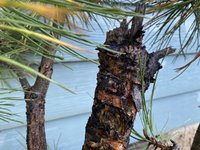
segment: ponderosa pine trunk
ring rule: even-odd
[[[191,150],[200,150],[200,124],[199,124],[195,134],[194,139],[192,145]]]
[[[107,45],[118,53],[109,52],[99,48],[99,55],[98,53],[100,63],[99,70],[97,77],[97,88],[96,86],[94,101],[92,109],[92,113],[87,123],[86,128],[85,140],[82,149],[85,150],[123,150],[127,149],[129,142],[129,136],[130,136],[136,114],[141,108],[141,94],[142,88],[147,89],[150,83],[154,81],[154,74],[162,67],[158,61],[158,60],[170,53],[174,52],[174,49],[169,48],[149,54],[146,50],[142,43],[143,35],[144,33],[142,29],[142,18],[134,17],[132,20],[132,27],[129,29],[125,19],[122,23],[120,27],[108,32],[106,40],[104,44]],[[145,8],[145,4],[139,4],[136,8],[137,12],[144,13]],[[142,69],[144,75],[142,78]]]

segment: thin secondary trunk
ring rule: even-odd
[[[27,136],[26,140],[27,144],[27,149],[30,150],[46,150],[47,148],[45,132],[45,99],[46,95],[49,85],[49,81],[38,76],[33,86],[30,86],[30,85],[27,79],[22,71],[12,66],[9,67],[16,73],[16,74],[19,78],[20,83],[24,91],[25,98],[26,104],[27,127]],[[53,71],[54,58],[47,58],[43,56],[39,67],[39,72],[49,78],[51,78]],[[50,46],[52,47],[47,47],[47,50],[53,55],[55,54],[56,50],[56,46]]]
[[[44,122],[45,124],[45,117],[44,119],[45,113],[45,100],[43,96],[39,94],[36,94],[32,92],[28,93],[27,93],[25,97],[26,101],[26,107],[27,113],[26,111],[27,121],[27,144],[28,150],[45,150],[47,149],[45,131],[45,127]]]
[[[28,150],[46,150],[47,148],[45,132],[45,99],[46,95],[49,85],[49,81],[46,80],[40,77],[37,77],[35,84],[31,87],[25,92],[26,107],[27,125],[27,144]],[[54,60],[50,58],[48,58],[42,57],[42,60],[39,68],[39,72],[44,75],[50,79],[53,72],[53,66]],[[55,53],[55,48],[48,48],[49,52]]]
[[[172,48],[167,48],[161,51],[149,54],[146,50],[142,43],[143,36],[144,32],[142,30],[142,19],[137,17],[132,20],[132,26],[129,30],[125,19],[122,23],[120,27],[108,32],[105,44],[117,52],[123,54],[116,54],[100,49],[98,54],[100,63],[99,70],[97,77],[97,85],[92,109],[92,113],[87,123],[86,128],[85,142],[82,148],[84,150],[123,150],[127,149],[129,143],[129,139],[136,114],[141,108],[141,92],[143,87],[145,91],[151,82],[153,82],[153,75],[162,67],[158,61],[158,60],[168,54],[174,52]],[[142,14],[144,11],[144,4],[139,4],[137,8]]]
[[[192,145],[191,150],[200,150],[200,123],[196,131],[194,139]]]
[[[25,95],[26,106],[27,126],[27,136],[26,140],[27,144],[27,149],[30,150],[47,150],[46,136],[45,133],[45,100],[46,94],[48,90],[50,82],[49,81],[38,76],[33,86],[30,86],[26,78],[19,78],[21,84],[24,89]],[[39,72],[49,78],[51,78],[53,71],[54,57],[48,57],[42,56],[41,62],[39,68]],[[46,47],[46,48],[51,56],[52,56],[56,53],[57,45],[50,45]],[[49,33],[55,37],[55,38],[59,39],[61,37],[53,32]],[[56,27],[57,25],[53,23],[53,26]],[[20,77],[20,74],[17,75]]]

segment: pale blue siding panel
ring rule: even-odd
[[[101,26],[101,28],[95,23],[93,22],[91,23],[93,27],[89,27],[88,31],[84,30],[81,30],[75,31],[82,34],[86,34],[87,36],[83,37],[86,39],[96,43],[97,45],[100,44],[104,44],[104,43],[106,39],[106,32],[109,31],[109,30],[119,26],[120,25],[116,22],[118,21],[113,22],[107,27],[102,18],[99,18],[98,20]],[[65,38],[61,38],[62,41],[65,41],[71,44],[84,48],[91,52],[80,51],[76,51],[86,57],[90,58],[91,59],[98,59],[97,54],[96,47],[88,46],[81,44]],[[158,30],[158,26],[156,25],[155,25],[151,27],[153,28],[148,28],[145,33],[144,42],[145,40],[144,44],[149,52],[158,50],[158,43],[156,43],[152,44],[149,40],[150,37],[155,34],[156,30]],[[180,48],[179,35],[178,31],[177,33],[176,31],[173,37],[172,36],[171,43],[168,45],[171,46],[177,49],[177,50],[175,53],[177,54]],[[64,59],[64,60],[55,59],[59,62],[61,61],[62,62],[80,61],[80,58],[77,58],[65,53],[64,54],[58,53],[56,54],[65,58]],[[182,33],[181,31],[182,38],[186,38],[184,37],[188,31],[193,18],[191,17],[186,23],[182,25]],[[188,53],[196,53],[197,49],[194,49],[197,47],[192,47],[185,51]],[[40,62],[40,59],[37,57],[33,59],[33,58],[34,57],[30,56],[32,60],[37,61],[35,62]],[[101,29],[102,27],[103,31]]]
[[[91,111],[91,108],[93,101],[94,90],[96,85],[96,76],[98,69],[98,65],[87,62],[67,63],[65,64],[72,69],[69,69],[60,64],[55,64],[53,79],[63,84],[74,91],[76,95],[71,94],[57,86],[52,84],[47,95],[46,110],[46,116],[47,124],[46,122],[47,139],[50,147],[53,149],[55,143],[59,140],[59,150],[80,150],[83,142],[85,125]],[[179,57],[174,64],[172,62],[174,58],[173,56],[166,57],[163,63],[163,68],[160,72],[156,87],[154,107],[154,121],[157,128],[161,130],[167,121],[166,130],[171,129],[186,124],[200,121],[200,110],[198,107],[200,104],[200,82],[194,82],[200,80],[200,71],[195,63],[182,75],[178,79],[172,80],[177,74],[173,69],[181,66],[194,57],[194,55],[188,55],[188,59],[186,62],[183,57]],[[16,147],[21,150],[25,144],[25,139],[20,134],[25,135],[26,130],[24,125],[12,122],[8,123],[2,122],[0,124],[1,133],[0,131],[0,149],[12,150]],[[17,119],[25,122],[25,101],[17,101],[13,111],[21,115]],[[143,129],[137,115],[135,126],[139,130]],[[19,93],[9,96],[19,96],[23,97],[23,93]],[[151,87],[146,95],[150,98]]]
[[[184,65],[196,55],[192,54],[191,55],[187,55],[187,59],[186,59],[182,56],[180,56],[175,62],[174,59],[175,59],[174,56],[169,56],[165,58],[162,64],[163,68],[161,69],[159,73],[157,82],[156,87],[155,95],[154,97],[155,99],[172,95],[175,95],[183,93],[192,92],[192,91],[200,89],[200,82],[195,82],[199,80],[200,80],[199,72],[200,74],[199,65],[198,66],[197,62],[194,62],[183,74],[178,77],[177,76],[182,72],[176,72],[175,69]],[[148,90],[146,95],[149,97],[151,92],[151,90]]]
[[[74,70],[71,70],[62,65],[58,64],[55,65],[53,79],[61,83],[75,92],[77,94],[72,94],[57,86],[52,84],[51,83],[50,88],[47,94],[46,103],[46,119],[49,120],[80,114],[90,111],[93,100],[94,91],[96,83],[96,81],[97,65],[92,63],[69,63],[68,66]],[[17,113],[20,117],[16,117],[16,119],[18,119],[24,122],[25,122],[25,102],[23,101],[15,101],[16,107],[13,108],[13,112]],[[21,125],[19,123],[11,122],[12,123],[1,122],[0,125],[0,129],[12,128],[13,127]],[[23,93],[17,93],[21,95],[16,95],[16,93],[13,94],[15,95],[12,94],[8,96],[19,96],[23,97]]]
[[[92,27],[90,26],[89,25],[88,30],[79,30],[75,32],[78,32],[80,34],[85,34],[88,36],[82,37],[96,44],[97,45],[101,44],[102,45],[105,41],[106,36],[106,32],[113,28],[117,26],[117,22],[116,21],[108,22],[110,23],[106,25],[105,21],[101,18],[103,17],[100,17],[96,20],[98,20],[99,25],[93,21],[91,23]],[[97,59],[97,55],[96,47],[86,46],[70,40],[65,38],[62,38],[62,40],[68,42],[77,46],[85,48],[85,49],[93,52],[94,53],[90,53],[78,51],[81,54],[89,58],[93,59]],[[65,61],[74,61],[81,60],[66,54],[64,55]]]
[[[67,63],[68,66],[74,70],[70,70],[62,65],[58,64],[55,65],[53,79],[61,83],[66,86],[72,90],[77,93],[75,95],[68,92],[55,85],[51,84],[50,88],[47,95],[46,102],[46,120],[50,120],[77,115],[90,112],[93,101],[93,97],[96,84],[96,76],[98,69],[98,65],[87,62],[82,63]],[[196,81],[200,81],[200,71],[195,63],[190,67],[189,67],[187,71],[178,78],[174,80],[170,80],[178,75],[174,70],[174,68],[179,67],[186,63],[183,58],[179,57],[174,65],[172,62],[173,58],[173,56],[166,57],[163,63],[163,68],[160,72],[159,77],[157,83],[155,94],[155,99],[157,99],[175,95],[180,94],[192,92],[200,89],[200,82],[194,82]],[[22,101],[15,102],[16,106],[13,110],[13,112],[17,113],[21,116],[17,118],[25,122],[25,103],[26,102]],[[0,129],[4,129],[18,126],[21,124],[10,122],[12,123],[8,123],[2,122],[0,125]],[[151,87],[147,92],[147,100],[150,96],[151,92]],[[190,59],[195,55],[191,55],[187,57]],[[23,95],[21,92],[21,98]]]
[[[200,107],[199,109],[200,103],[200,90],[196,90],[198,91],[195,91],[183,94],[161,98],[154,100],[153,105],[153,121],[156,128],[155,132],[157,131],[161,131],[163,128],[165,132],[166,131],[182,126],[190,124],[197,122],[199,122],[200,118]],[[134,126],[139,130],[142,131],[142,126],[138,115],[136,118],[136,122]]]
[[[106,38],[106,32],[109,31],[109,30],[119,26],[119,24],[117,21],[113,22],[110,22],[108,28],[102,18],[100,18],[98,19],[100,26],[101,24],[101,28],[95,23],[93,22],[91,23],[93,27],[89,27],[88,31],[83,31],[79,30],[78,33],[86,34],[90,36],[86,37],[88,36],[85,37],[86,39],[97,43],[102,44],[105,42]],[[146,30],[145,31],[144,42],[145,40],[144,44],[147,48],[148,51],[156,51],[158,46],[161,46],[156,43],[152,44],[149,40],[151,36],[155,34],[158,29],[158,25],[155,24],[155,25],[150,28],[149,28]],[[182,39],[184,39],[186,34],[188,31],[192,22],[193,22],[194,17],[190,17],[187,22],[184,23],[181,28],[181,33]],[[169,46],[173,46],[172,47],[177,49],[177,50],[176,54],[180,48],[179,36],[179,32],[177,31],[172,38],[170,43]],[[94,52],[95,53],[96,53],[95,48],[96,47],[87,46],[71,41],[67,39],[63,38],[62,40],[81,47],[85,48]],[[97,59],[97,55],[92,53],[90,53],[82,52],[78,51],[85,56],[93,59]],[[74,61],[81,60],[66,54],[63,56],[65,59],[65,61]],[[188,54],[189,53],[195,53],[197,50],[195,46],[193,46],[193,47],[186,50]],[[102,33],[101,29],[102,27],[103,31]]]
[[[154,122],[157,130],[167,131],[171,129],[196,122],[200,121],[200,110],[197,105],[200,105],[200,90],[185,94],[159,99],[154,102]],[[87,120],[89,116],[89,112],[85,114],[79,115],[71,117],[67,117],[54,120],[46,122],[46,127],[47,139],[50,150],[54,150],[54,144],[58,142],[58,150],[80,150],[84,140],[85,127]],[[0,149],[5,150],[11,150],[16,149],[24,150],[23,145],[25,145],[25,140],[23,137],[26,131],[25,127],[16,128],[11,130],[5,130],[0,133]],[[142,127],[138,116],[137,115],[136,120],[134,127],[138,130],[142,131]],[[133,139],[130,140],[133,142]],[[163,126],[165,129],[163,130]]]
[[[46,108],[46,130],[48,143],[51,150],[53,150],[54,145],[58,142],[58,150],[80,150],[83,143],[84,135],[84,130],[91,108],[93,101],[93,97],[96,84],[96,75],[98,71],[97,65],[87,62],[75,62],[73,63],[65,63],[71,70],[58,63],[55,65],[53,79],[61,83],[75,92],[76,92],[75,96],[55,85],[51,85],[47,95]],[[182,55],[177,59],[175,63],[172,63],[174,56],[167,56],[163,62],[163,68],[160,72],[157,82],[154,106],[154,122],[158,129],[162,129],[167,121],[166,128],[168,130],[186,124],[197,122],[200,120],[200,108],[197,107],[200,105],[200,71],[196,63],[192,64],[185,73],[175,80],[170,80],[179,74],[174,71],[175,68],[182,66],[194,57],[194,54],[189,55],[186,62]],[[25,131],[26,133],[25,125],[13,122],[8,123],[0,122],[0,145],[0,149],[5,150],[9,150],[18,149],[23,150],[25,145]],[[105,34],[111,27],[106,28],[104,24],[102,27],[105,32],[103,33],[97,25],[93,25],[95,31],[90,30],[88,39],[98,43],[104,44],[105,38]],[[15,101],[16,106],[12,110],[20,116],[15,118],[24,122],[25,122],[25,101]],[[171,45],[175,48],[179,48],[178,33],[173,37]],[[81,52],[81,54],[93,59],[97,59],[96,51],[92,53]],[[143,129],[137,115],[135,126],[139,130]],[[184,35],[189,28],[189,24],[187,21],[182,29],[183,29],[182,35]],[[68,55],[64,55],[66,61],[77,61],[77,59]],[[23,97],[23,93],[18,92],[8,96],[17,96]],[[146,92],[147,100],[150,96],[151,92],[151,88]],[[83,46],[86,49],[94,51],[95,47]],[[66,39],[61,39],[63,40],[82,47],[82,45],[72,42]],[[151,47],[151,43],[145,43],[148,49]],[[190,52],[196,52],[193,48]],[[101,18],[97,21],[103,22]],[[87,32],[79,31],[81,33],[85,33]]]
[[[49,150],[56,150],[56,148],[58,148],[57,150],[80,150],[84,139],[84,127],[86,123],[88,117],[88,113],[87,115],[81,115],[70,118],[61,118],[58,120],[51,121],[46,123],[46,133]],[[20,150],[25,150],[26,142],[24,137],[25,137],[26,128],[23,126],[24,127],[19,127],[14,129],[6,130],[0,132],[0,149],[3,150],[11,150],[15,149]],[[58,142],[58,147],[56,146],[57,144]]]

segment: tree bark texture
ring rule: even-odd
[[[136,114],[141,108],[141,100],[142,102],[141,94],[142,88],[147,89],[150,83],[154,81],[153,76],[161,67],[161,66],[158,60],[170,53],[174,52],[175,49],[169,48],[149,54],[146,50],[145,46],[142,45],[143,33],[141,19],[133,18],[131,30],[124,19],[120,27],[108,32],[106,40],[104,44],[110,46],[108,47],[114,50],[119,54],[109,52],[102,49],[100,49],[98,54],[100,63],[97,78],[97,86],[95,92],[94,101],[92,109],[92,113],[87,123],[86,128],[85,141],[82,150],[123,150],[127,149],[129,143],[129,139]],[[144,5],[140,8],[144,11]],[[144,75],[142,80],[142,69]]]
[[[28,150],[45,150],[47,149],[45,131],[45,101],[44,96],[40,94],[35,94],[32,90],[31,92],[27,92],[25,96],[26,102],[26,107],[27,113],[26,111],[27,121],[27,136],[26,140],[27,142],[27,146]]]
[[[194,139],[192,145],[191,150],[200,150],[200,123],[196,131]]]
[[[35,84],[31,87],[25,92],[26,107],[27,125],[27,144],[28,150],[46,150],[47,148],[45,132],[45,99],[46,95],[49,85],[49,81],[40,77],[37,77],[36,80]],[[50,58],[42,57],[42,60],[40,64],[39,71],[42,74],[50,78],[53,72],[53,64],[54,62],[53,58]],[[49,48],[49,51],[54,53],[55,49],[56,48]]]
[[[26,140],[27,144],[27,149],[30,150],[47,150],[46,136],[45,133],[45,100],[46,94],[48,90],[50,82],[47,80],[38,76],[37,76],[36,80],[33,86],[30,86],[26,78],[19,79],[20,82],[24,90],[25,96],[26,106],[27,126],[27,136]],[[49,78],[51,78],[51,77],[53,73],[54,57],[50,57],[42,56],[42,57],[39,68],[39,72]],[[48,45],[46,48],[51,56],[55,56],[53,55],[55,54],[57,49],[57,45]],[[56,33],[50,32],[50,34],[54,37],[60,40],[60,36]],[[57,24],[53,23],[52,25],[57,28]]]
[[[9,66],[16,74],[19,78],[19,81],[23,89],[26,103],[26,107],[27,125],[27,136],[26,141],[28,150],[46,150],[47,148],[46,138],[45,131],[45,99],[48,88],[50,83],[48,80],[44,79],[39,76],[37,76],[36,80],[33,86],[30,85],[27,79],[22,70],[18,69],[13,66]],[[39,72],[49,78],[51,78],[53,71],[54,57],[48,57],[42,56],[41,62],[39,68]],[[47,49],[52,56],[55,54],[57,46],[53,46],[48,46]],[[54,37],[59,38],[58,35],[53,35],[55,34],[51,33]]]

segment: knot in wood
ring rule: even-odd
[[[37,99],[38,98],[38,94],[34,93],[31,93],[30,95],[30,99]]]

